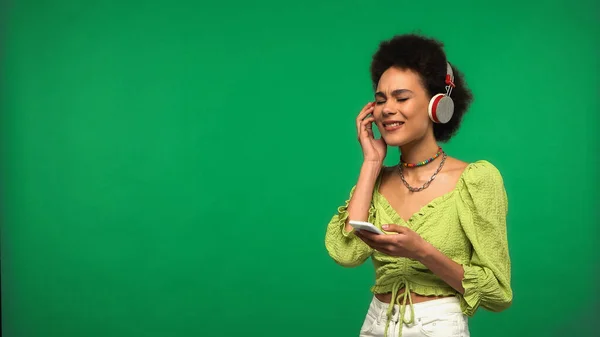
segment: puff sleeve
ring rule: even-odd
[[[345,267],[355,267],[363,263],[372,253],[374,250],[361,240],[354,234],[355,230],[349,232],[345,230],[345,224],[349,215],[347,209],[351,198],[357,186],[351,188],[349,197],[342,206],[338,207],[337,212],[331,219],[327,226],[325,237],[325,245],[329,255],[335,262]],[[375,209],[372,201],[369,210],[368,221],[373,223],[375,216]]]
[[[472,316],[480,306],[491,311],[498,312],[508,308],[512,304],[511,273],[511,265],[508,247],[506,220],[508,209],[508,200],[502,177],[498,169],[489,162],[481,160],[471,165],[464,179],[464,186],[460,190],[460,195],[457,204],[460,221],[462,227],[472,245],[472,254],[469,262],[463,264],[464,272],[462,283],[465,290],[464,294],[460,296],[461,308],[465,314]]]

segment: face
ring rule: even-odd
[[[429,135],[433,136],[433,124],[428,115],[428,106],[430,98],[422,84],[419,75],[411,70],[404,70],[392,67],[385,71],[380,79],[376,90],[375,99],[376,104],[373,113],[377,127],[386,143],[391,146],[401,146],[423,138]]]

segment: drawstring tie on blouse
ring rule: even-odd
[[[397,280],[393,285],[392,292],[392,298],[389,304],[387,312],[387,320],[384,333],[384,336],[387,337],[388,328],[393,315],[393,311],[394,307],[397,303],[400,296],[402,296],[402,302],[400,305],[398,336],[402,336],[402,328],[404,323],[408,325],[414,323],[414,311],[409,282],[403,277]],[[409,320],[405,321],[404,317],[405,315],[406,305],[407,299],[409,303],[411,311],[410,318]],[[399,289],[404,284],[404,293],[399,295],[398,294]]]

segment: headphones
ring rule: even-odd
[[[428,110],[429,115],[432,121],[436,123],[447,123],[452,117],[454,110],[454,103],[450,95],[452,90],[455,86],[454,81],[454,77],[452,69],[449,63],[447,62],[447,72],[445,80],[446,86],[446,94],[441,93],[434,95],[431,99],[429,103]]]

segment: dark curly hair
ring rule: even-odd
[[[443,48],[443,43],[434,39],[415,34],[396,35],[389,40],[381,42],[378,49],[373,56],[370,68],[373,89],[376,90],[379,80],[384,72],[391,67],[396,67],[402,69],[409,69],[419,74],[423,85],[430,97],[438,93],[445,93],[446,64],[447,60]],[[455,87],[452,91],[451,96],[454,102],[454,113],[452,119],[446,124],[434,123],[434,135],[437,141],[447,142],[458,130],[463,117],[473,99],[472,95],[463,78],[463,74],[450,62],[453,71]]]

